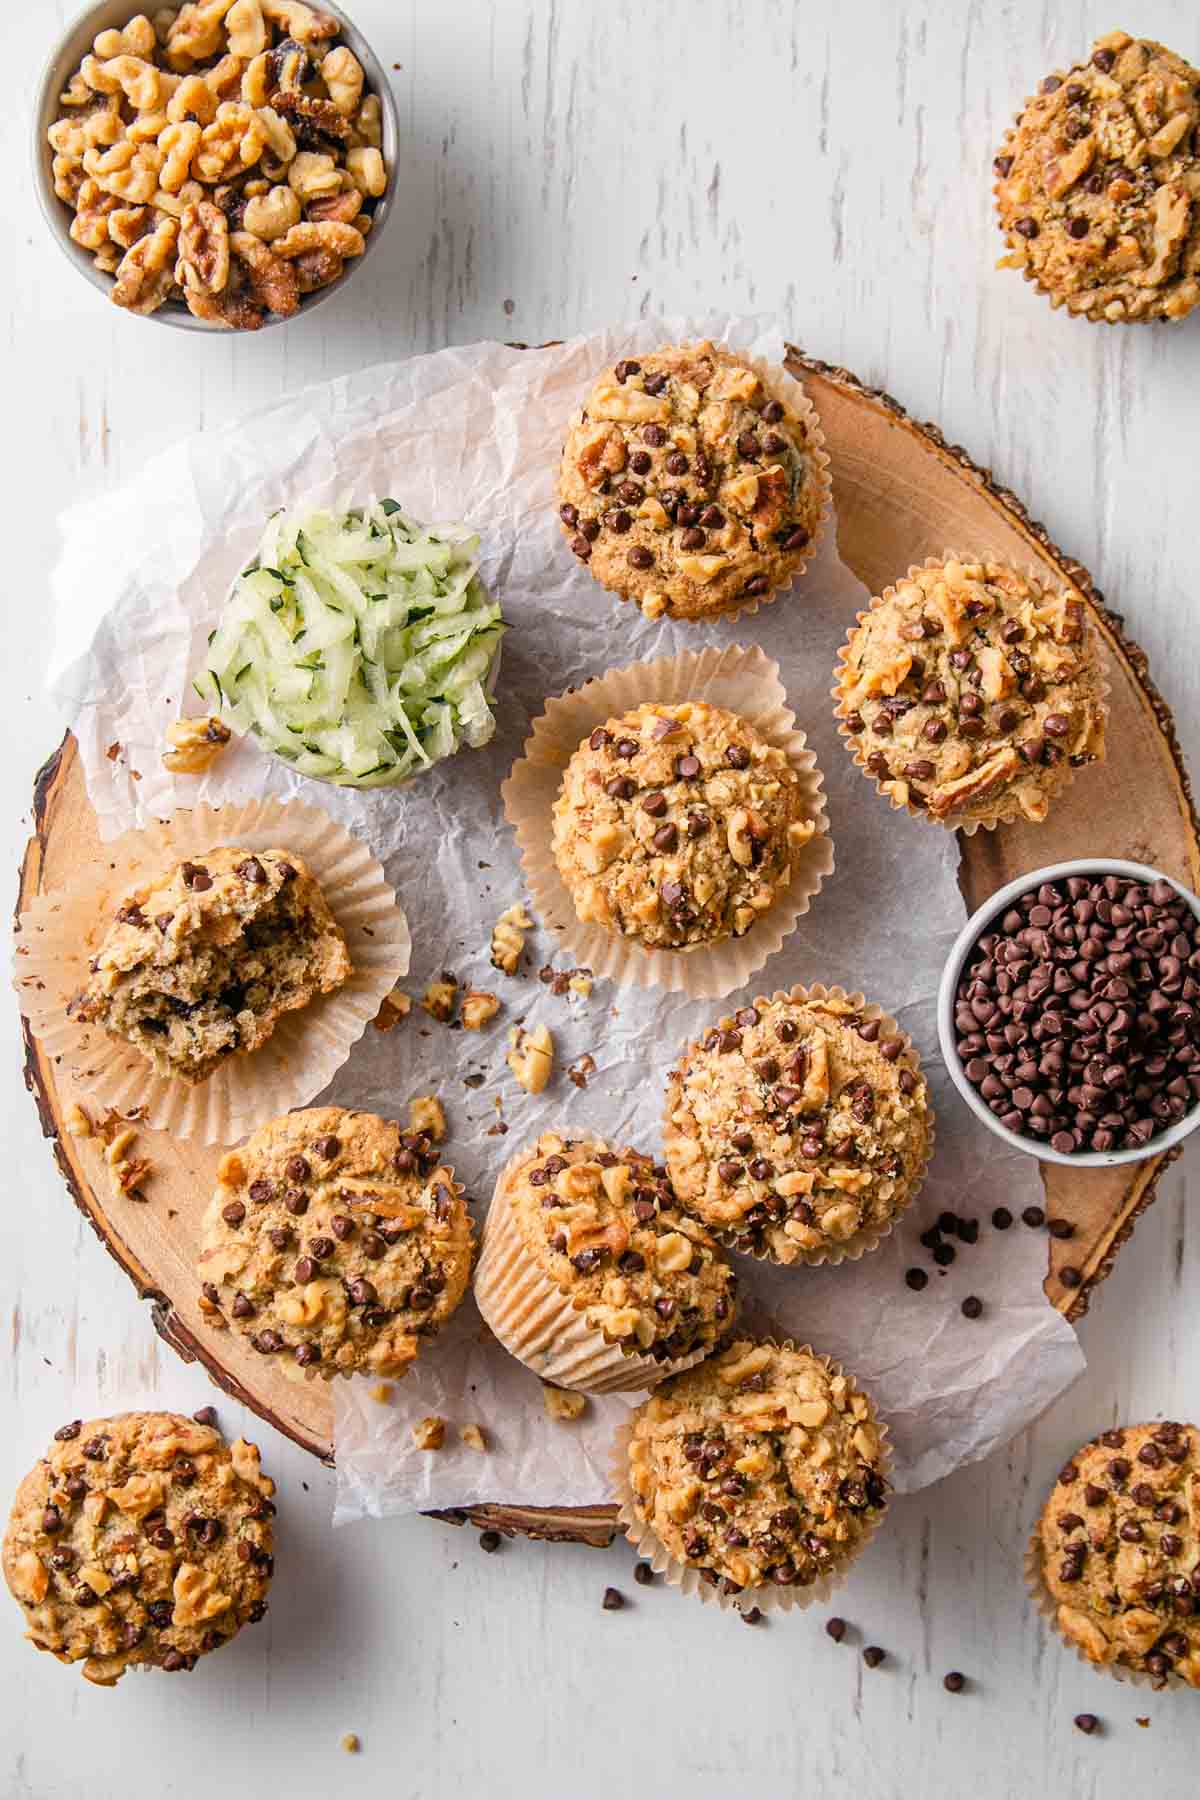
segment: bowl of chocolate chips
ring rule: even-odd
[[[1200,1121],[1200,899],[1153,867],[1126,861],[1078,860],[1037,870],[999,889],[967,922],[946,963],[939,990],[938,1024],[941,1053],[956,1087],[975,1115],[1010,1146],[1047,1161],[1074,1166],[1112,1166],[1157,1156],[1180,1142]]]

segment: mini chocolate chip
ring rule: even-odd
[[[1098,1730],[1100,1722],[1096,1715],[1087,1712],[1076,1715],[1073,1721],[1077,1729],[1086,1735],[1092,1735]]]
[[[614,1611],[623,1609],[625,1602],[624,1596],[614,1587],[609,1586],[605,1589],[601,1603],[603,1610]]]
[[[878,1645],[868,1645],[863,1650],[862,1657],[867,1666],[873,1669],[881,1665],[886,1658],[886,1651]]]
[[[1041,1208],[1031,1205],[1022,1210],[1022,1216],[1023,1223],[1032,1228],[1038,1228],[1045,1224],[1045,1214]]]
[[[240,1201],[234,1201],[223,1207],[221,1215],[225,1223],[232,1227],[238,1227],[243,1223],[246,1215],[245,1205]]]
[[[844,1639],[847,1628],[846,1621],[840,1617],[835,1616],[826,1621],[825,1630],[828,1636],[835,1642],[839,1643]]]
[[[972,1295],[965,1298],[962,1303],[961,1310],[964,1316],[972,1321],[981,1317],[984,1309],[982,1300]]]
[[[190,890],[196,892],[203,892],[212,888],[212,879],[207,869],[202,866],[186,860],[181,866],[181,875],[184,885]]]
[[[927,1286],[929,1278],[926,1271],[918,1267],[913,1267],[906,1270],[905,1279],[907,1286],[914,1291],[921,1291]]]
[[[960,1671],[952,1670],[943,1677],[943,1686],[946,1691],[955,1694],[962,1693],[966,1685],[966,1678]]]

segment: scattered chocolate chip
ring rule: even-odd
[[[501,1535],[497,1530],[487,1529],[480,1534],[479,1541],[480,1548],[486,1553],[491,1554],[496,1552],[501,1546]]]
[[[969,1320],[977,1320],[982,1316],[984,1309],[982,1300],[976,1296],[972,1295],[966,1297],[963,1301],[961,1307],[962,1314]]]
[[[839,1643],[844,1639],[847,1628],[846,1621],[840,1617],[835,1616],[826,1621],[825,1630],[828,1636],[834,1641]]]
[[[1086,1735],[1092,1735],[1097,1731],[1100,1721],[1096,1715],[1084,1712],[1075,1716],[1074,1723],[1077,1729]]]
[[[196,1410],[192,1416],[195,1422],[212,1427],[216,1427],[218,1414],[213,1406],[205,1406]]]
[[[946,1691],[955,1694],[961,1693],[966,1685],[966,1678],[960,1671],[952,1670],[943,1677],[943,1686]]]
[[[609,1586],[605,1589],[602,1600],[602,1609],[609,1611],[621,1610],[625,1604],[624,1596],[614,1587]]]
[[[927,1286],[929,1278],[926,1271],[918,1267],[912,1267],[906,1271],[905,1280],[908,1287],[914,1291],[921,1291]]]
[[[882,1647],[875,1645],[867,1645],[862,1652],[863,1661],[873,1670],[886,1660],[886,1652]]]
[[[1032,1205],[1024,1208],[1021,1216],[1024,1223],[1031,1228],[1040,1228],[1045,1222],[1045,1214],[1041,1208]]]

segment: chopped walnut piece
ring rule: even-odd
[[[439,1143],[446,1137],[447,1125],[444,1108],[440,1100],[434,1095],[420,1095],[410,1100],[408,1128],[411,1133],[424,1133],[433,1143]]]
[[[534,922],[521,902],[516,902],[501,915],[493,929],[491,940],[491,962],[501,972],[514,976],[518,971],[525,944],[525,933],[534,928]]]
[[[568,1077],[573,1084],[581,1090],[586,1088],[589,1077],[595,1072],[597,1065],[590,1053],[585,1053],[569,1066],[567,1071]]]
[[[497,996],[486,990],[469,989],[465,994],[462,1001],[460,1015],[464,1029],[479,1031],[496,1016],[500,1009],[500,1002]]]
[[[543,1401],[545,1411],[548,1417],[559,1422],[574,1422],[581,1417],[587,1406],[587,1396],[582,1393],[562,1389],[543,1383]]]
[[[376,1384],[369,1389],[369,1396],[374,1403],[381,1405],[390,1405],[394,1394],[394,1389],[391,1383],[381,1382]]]
[[[439,1022],[446,1023],[453,1019],[458,993],[459,985],[453,974],[443,971],[442,975],[429,983],[420,1003],[422,1007],[430,1017]]]
[[[345,1753],[356,1754],[361,1750],[361,1741],[358,1734],[351,1732],[343,1735],[341,1742],[341,1748]]]
[[[411,997],[397,985],[383,1000],[373,1022],[376,1029],[383,1032],[389,1031],[403,1018],[408,1016],[412,1005]]]
[[[553,1067],[554,1046],[550,1032],[544,1024],[538,1024],[530,1034],[520,1026],[512,1028],[510,1035],[510,1049],[506,1058],[508,1066],[518,1082],[528,1093],[537,1094],[545,1089],[550,1079]]]
[[[69,1135],[76,1138],[87,1139],[93,1137],[93,1126],[91,1118],[86,1111],[78,1102],[73,1102],[70,1107],[66,1116],[66,1128]]]
[[[469,1448],[478,1452],[486,1452],[488,1448],[487,1438],[482,1426],[477,1423],[472,1422],[461,1425],[459,1432],[460,1440]]]
[[[446,1431],[446,1419],[435,1415],[430,1415],[419,1420],[412,1428],[412,1437],[417,1449],[424,1451],[438,1451],[444,1446]]]
[[[167,728],[167,738],[171,748],[162,755],[163,764],[171,773],[197,775],[206,773],[231,740],[231,729],[218,717],[181,718]]]

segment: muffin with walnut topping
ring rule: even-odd
[[[1182,318],[1200,303],[1200,71],[1158,43],[1115,31],[1097,41],[1087,59],[1047,78],[1019,116],[994,163],[999,221],[1009,249],[1002,265],[1018,270],[1048,296],[1052,305],[1101,323]]]
[[[664,1383],[643,1403],[619,1438],[617,1477],[619,1515],[639,1553],[681,1589],[721,1600],[742,1593],[759,1605],[791,1606],[828,1593],[833,1579],[842,1577],[882,1519],[887,1500],[887,1456],[870,1400],[846,1375],[807,1349],[743,1339],[703,1364]]]
[[[874,599],[850,633],[836,678],[837,713],[855,760],[893,805],[953,829],[1042,820],[1077,768],[1104,758],[1107,706],[1098,637],[1082,594],[1073,588],[1056,589],[1002,564],[951,559],[929,561]]]
[[[164,1412],[133,1412],[88,1422],[73,1420],[55,1431],[53,1443],[18,1488],[3,1545],[3,1570],[9,1589],[24,1611],[31,1643],[67,1664],[81,1663],[85,1679],[111,1688],[130,1667],[185,1671],[264,1616],[273,1563],[274,1483],[261,1472],[258,1448],[239,1438],[230,1446],[211,1425]]]
[[[69,1006],[73,1018],[96,1023],[133,1046],[159,1074],[195,1084],[206,1080],[228,1056],[256,1051],[270,1037],[281,1017],[342,986],[353,972],[345,938],[317,882],[301,858],[279,848],[252,853],[237,847],[218,847],[148,878],[125,894],[91,964],[90,980]]]
[[[201,1312],[218,1330],[226,1325],[246,1338],[254,1351],[309,1379],[364,1373],[399,1378],[456,1309],[468,1286],[472,1257],[471,1223],[462,1191],[424,1133],[403,1133],[397,1125],[367,1113],[327,1107],[301,1110],[269,1123],[220,1161],[217,1188],[203,1219],[199,1271],[202,1283]]]
[[[785,755],[739,715],[699,700],[678,704],[645,704],[596,728],[570,759],[553,811],[553,846],[556,864],[581,919],[655,950],[687,950],[746,934],[789,886],[802,855],[819,830],[809,785]]]
[[[1169,1421],[1108,1430],[1077,1452],[1063,1468],[1043,1510],[1030,1548],[1029,1573],[1061,1636],[1097,1667],[1138,1672],[1160,1685],[1172,1679],[1200,1688],[1200,1429]]]
[[[568,428],[559,481],[560,520],[571,549],[606,589],[636,603],[647,616],[702,620],[733,613],[763,601],[794,578],[813,551],[829,492],[827,465],[816,420],[796,383],[766,380],[754,365],[734,352],[701,342],[667,347],[637,358],[624,358],[602,374]]]
[[[688,1048],[669,1078],[664,1129],[665,1160],[680,1204],[727,1245],[778,1263],[841,1261],[875,1246],[919,1190],[933,1142],[933,1115],[916,1051],[894,1022],[860,997],[814,986],[762,998],[722,1019]]]
[[[554,1385],[595,1392],[645,1388],[708,1354],[733,1323],[737,1281],[718,1245],[701,1225],[681,1213],[662,1167],[630,1148],[613,1149],[601,1138],[545,1133],[508,1163],[499,1179],[484,1233],[474,1292],[481,1314],[507,1350]]]

